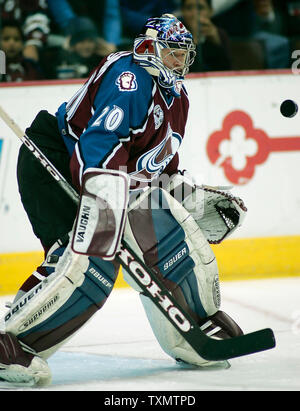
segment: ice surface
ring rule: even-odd
[[[53,374],[53,385],[43,390],[60,391],[93,391],[188,391],[211,390],[270,390],[274,391],[293,390],[300,391],[300,277],[292,278],[253,281],[227,282],[221,284],[222,296],[222,308],[236,320],[246,333],[267,327],[273,328],[277,342],[276,348],[268,351],[230,360],[231,368],[215,367],[211,369],[201,369],[191,366],[179,366],[161,350],[148,323],[137,293],[130,289],[115,289],[105,306],[59,351],[48,360]],[[3,296],[0,300],[1,313],[4,311],[4,302],[10,299]]]

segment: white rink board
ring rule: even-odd
[[[224,118],[237,111],[241,111],[252,120],[254,129],[261,129],[270,139],[300,137],[300,114],[291,119],[282,118],[279,109],[280,103],[288,97],[299,102],[297,90],[300,90],[300,77],[296,75],[279,73],[267,74],[197,78],[187,79],[186,84],[190,97],[190,113],[184,141],[180,150],[181,156],[181,169],[185,168],[196,177],[198,182],[213,185],[234,185],[234,192],[245,200],[249,210],[244,226],[235,234],[236,238],[296,235],[300,234],[300,220],[298,216],[300,200],[300,186],[298,181],[300,150],[271,152],[265,162],[256,166],[254,175],[244,184],[234,184],[224,175],[223,168],[211,162],[206,149],[207,141],[213,133],[221,129]],[[6,234],[0,238],[0,253],[40,250],[40,245],[34,236],[20,202],[16,180],[16,166],[17,154],[20,142],[1,120],[0,138],[3,142],[0,157],[0,221],[1,231]],[[78,84],[40,84],[30,86],[0,87],[0,104],[15,121],[24,129],[30,124],[39,110],[46,109],[53,114],[61,103],[71,97],[78,88]],[[255,142],[251,145],[248,134],[243,137],[243,129],[239,126],[223,150],[231,153],[237,172],[241,171],[246,160],[245,152],[255,157]]]
[[[299,93],[300,77],[295,75],[279,74],[281,75],[260,75],[229,77],[216,77],[190,80],[187,84],[191,99],[190,114],[186,137],[191,136],[191,145],[187,137],[182,146],[181,166],[187,169],[194,175],[198,176],[198,182],[213,185],[225,185],[232,184],[236,194],[243,198],[248,208],[248,213],[243,227],[236,232],[235,237],[263,237],[287,235],[296,235],[300,233],[300,220],[297,216],[297,209],[300,203],[300,187],[298,182],[300,153],[300,113],[293,118],[285,118],[280,113],[280,103],[289,98],[294,100],[300,104]],[[206,146],[208,140],[212,133],[221,129],[224,118],[237,111],[241,111],[247,114],[252,120],[254,129],[259,129],[265,132],[269,138],[283,138],[298,137],[298,151],[271,152],[265,162],[256,166],[254,175],[246,184],[237,185],[225,178],[223,168],[212,165],[207,155]],[[242,155],[244,148],[242,143],[238,141],[233,147],[235,155],[241,154],[242,160],[246,157]]]

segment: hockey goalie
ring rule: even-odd
[[[60,105],[55,117],[44,110],[38,113],[32,124],[26,131],[28,136],[42,151],[80,195],[80,205],[75,205],[25,146],[21,147],[18,159],[17,174],[21,200],[35,234],[45,249],[45,260],[21,287],[2,322],[6,325],[0,335],[0,379],[12,383],[41,386],[51,383],[51,372],[46,360],[55,352],[102,307],[111,293],[120,268],[119,257],[121,241],[125,241],[148,269],[160,279],[178,303],[193,319],[204,333],[215,339],[228,339],[241,335],[242,331],[232,318],[220,310],[220,293],[217,262],[209,243],[220,243],[242,223],[246,210],[242,200],[221,189],[196,185],[178,169],[179,163],[178,149],[184,137],[189,105],[188,97],[183,81],[195,56],[195,47],[191,34],[172,14],[147,20],[143,33],[135,39],[133,52],[120,52],[112,54],[102,60],[85,83],[69,101]],[[158,342],[164,351],[175,360],[206,367],[211,363],[196,353],[124,268],[123,274],[127,282],[138,292],[147,316]]]

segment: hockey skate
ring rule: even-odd
[[[46,361],[30,352],[30,350],[27,346],[22,347],[22,343],[13,335],[10,333],[6,333],[0,332],[0,387],[3,386],[7,387],[12,386],[40,386],[38,387],[49,385],[51,381],[51,372]]]

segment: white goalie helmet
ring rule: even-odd
[[[170,14],[165,14],[161,17],[148,19],[144,27],[145,34],[141,34],[135,39],[133,51],[134,55],[134,61],[143,67],[153,76],[158,76],[158,84],[170,92],[174,96],[180,96],[181,87],[184,77],[188,72],[190,66],[193,62],[196,54],[192,35],[176,17]],[[166,58],[169,54],[173,56],[173,60],[178,62],[172,67],[166,65]],[[184,51],[183,57],[179,60],[176,56],[177,51]],[[162,50],[170,50],[165,52]]]

